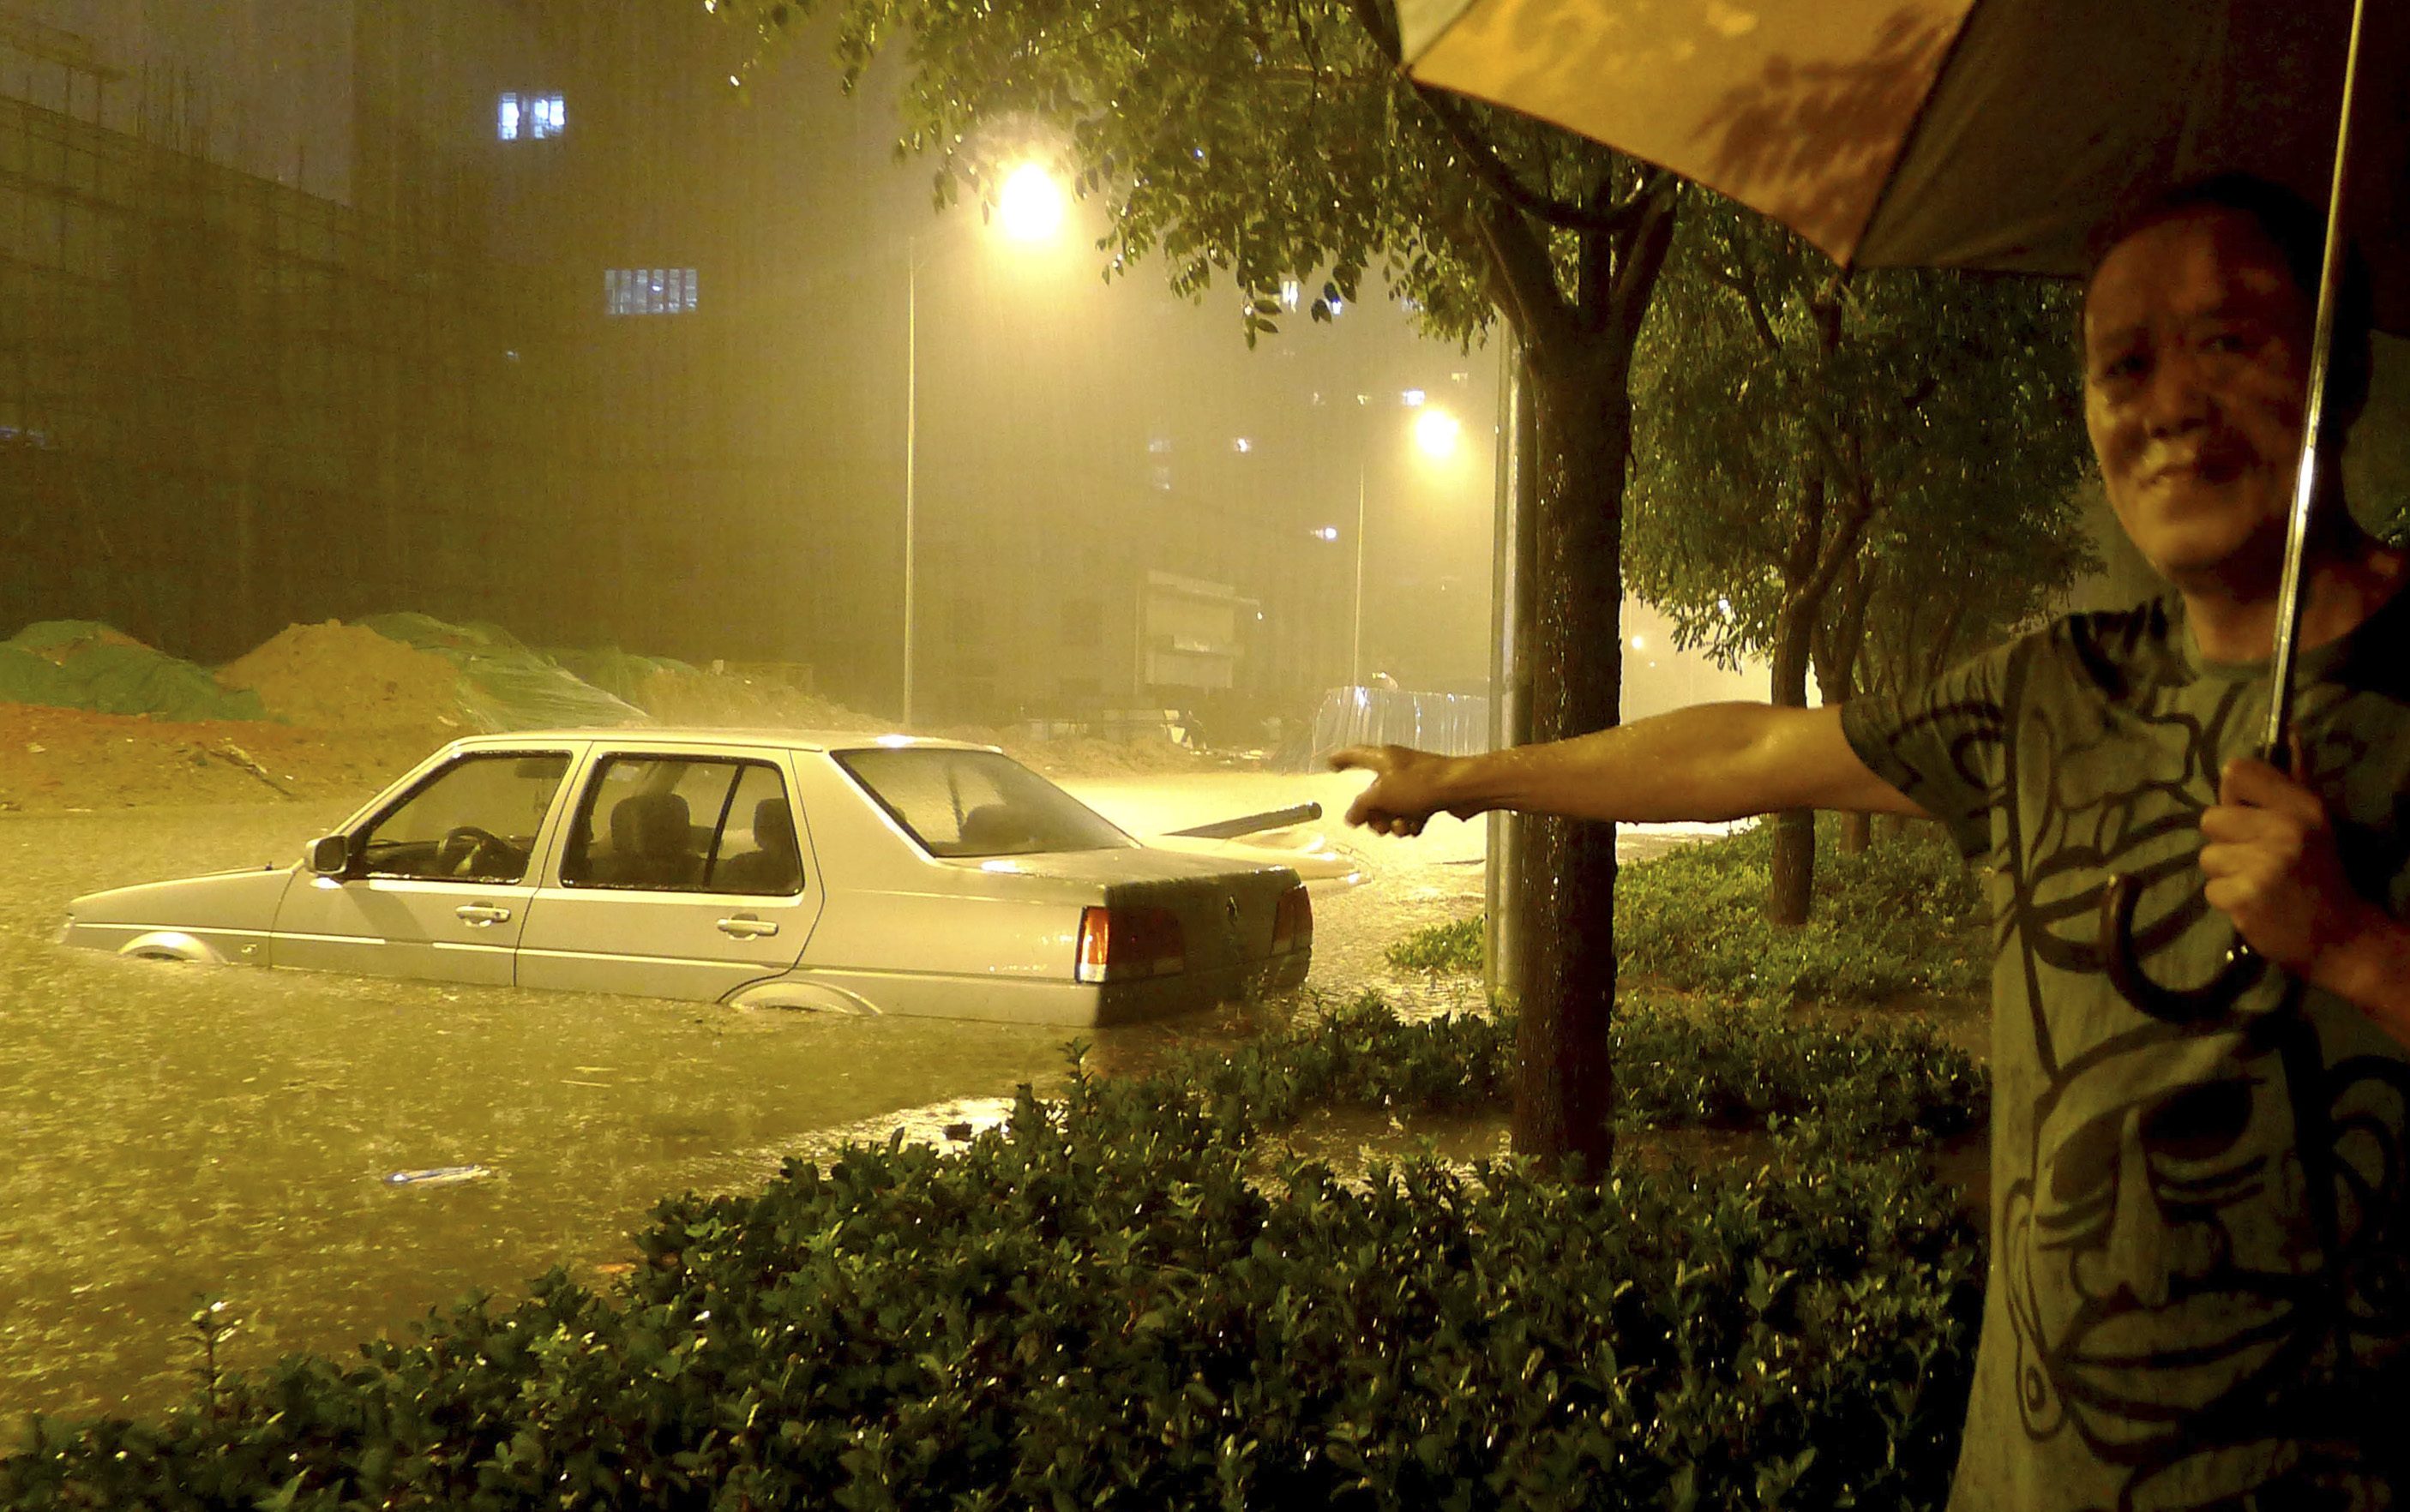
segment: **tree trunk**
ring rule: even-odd
[[[1820,699],[1827,708],[1845,704],[1852,696],[1857,646],[1850,638],[1852,628],[1850,606],[1844,604],[1842,624],[1835,632],[1836,646],[1815,658],[1815,674]],[[1852,856],[1865,853],[1870,842],[1869,814],[1851,811],[1839,815],[1838,853]],[[1854,617],[1857,627],[1863,626],[1863,599]]]
[[[1804,926],[1809,916],[1814,860],[1814,811],[1794,809],[1773,815],[1774,829],[1770,885],[1764,909],[1767,919],[1779,927]],[[1772,666],[1770,701],[1778,706],[1805,708],[1814,606],[1787,603],[1778,617]]]
[[[1867,617],[1878,576],[1874,564],[1858,557],[1839,585],[1832,614],[1819,616],[1818,632],[1811,637],[1812,662],[1821,701],[1828,708],[1844,704],[1856,695],[1858,669],[1865,658]],[[1840,816],[1839,853],[1853,856],[1866,852],[1871,840],[1868,814],[1849,812]]]
[[[1620,717],[1620,509],[1628,459],[1630,412],[1624,354],[1590,351],[1550,364],[1535,352],[1531,372],[1537,393],[1537,545],[1532,740],[1545,742],[1604,728]],[[1517,1096],[1512,1130],[1517,1151],[1564,1165],[1568,1174],[1603,1177],[1612,1154],[1608,1028],[1616,979],[1612,902],[1616,871],[1613,825],[1533,817],[1525,822],[1518,855],[1520,890],[1530,908],[1518,967]]]

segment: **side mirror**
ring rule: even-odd
[[[311,842],[305,853],[305,865],[310,871],[320,876],[342,876],[350,871],[351,851],[349,836],[338,833],[320,837]]]

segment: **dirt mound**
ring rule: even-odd
[[[888,727],[886,723],[777,679],[737,672],[658,670],[642,680],[632,701],[667,726],[879,731]]]
[[[153,651],[152,647],[114,626],[97,621],[45,621],[27,626],[11,642],[60,665],[65,665],[85,647],[95,645]]]
[[[1159,734],[1118,740],[1076,736],[1010,745],[1009,749],[1019,760],[1051,775],[1090,778],[1150,775],[1189,771],[1214,765],[1211,759]]]
[[[947,739],[997,746],[1024,764],[1052,778],[1098,779],[1173,773],[1212,769],[1223,763],[1181,745],[1165,735],[1151,733],[1115,740],[1093,736],[1067,736],[1036,740],[991,727],[952,727],[931,732]]]
[[[218,670],[216,678],[225,688],[254,690],[271,716],[297,725],[349,729],[462,728],[459,671],[442,656],[411,648],[366,627],[330,620],[321,624],[290,626],[252,652]]]
[[[0,703],[0,814],[61,812],[141,805],[269,801],[347,797],[364,800],[460,731],[434,728],[310,729],[267,721],[173,721],[36,705]]]

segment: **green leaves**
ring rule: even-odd
[[[1737,1002],[1781,1006],[1808,1000],[1836,1006],[1878,1006],[1905,993],[1923,992],[1962,999],[1981,997],[1988,981],[1990,952],[1982,933],[1983,911],[1976,878],[1946,841],[1925,827],[1852,857],[1832,853],[1829,820],[1821,828],[1814,912],[1806,927],[1783,929],[1766,923],[1762,906],[1770,879],[1771,827],[1761,826],[1732,838],[1689,846],[1623,871],[1617,899],[1618,956],[1629,978]]]
[[[1845,682],[1862,636],[1877,657],[1925,654],[1938,638],[1951,655],[1988,643],[2062,593],[2087,561],[2067,498],[2089,458],[2081,421],[2073,302],[2066,287],[2028,280],[1927,271],[1860,270],[1842,282],[1829,261],[1772,223],[1704,192],[1692,193],[1634,367],[1635,440],[1626,561],[1635,593],[1674,616],[1684,640],[1728,660],[1773,652],[1785,613],[1805,614],[1823,630],[1817,663]],[[1967,606],[1940,630],[1949,605]],[[1870,620],[1862,595],[1880,602]]]
[[[1683,848],[1621,869],[1617,895],[1616,940],[1626,980],[1737,1003],[1781,1006],[1810,1000],[1830,1006],[1875,1007],[1911,991],[1974,1000],[1985,991],[1990,952],[1982,933],[1983,909],[1974,876],[1946,842],[1927,828],[1852,857],[1836,853],[1829,821],[1821,828],[1815,913],[1804,929],[1777,928],[1766,921],[1762,904],[1769,883],[1771,833],[1764,828]],[[1484,961],[1484,920],[1478,915],[1417,930],[1387,947],[1386,959],[1401,969],[1477,972]]]

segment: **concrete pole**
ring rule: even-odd
[[[1363,617],[1364,534],[1366,516],[1366,467],[1363,450],[1359,445],[1357,510],[1355,535],[1355,564],[1349,677],[1351,687],[1364,686],[1361,652]]]
[[[917,238],[907,238],[907,393],[904,504],[902,691],[902,727],[911,729],[915,719],[916,531],[917,393]]]
[[[1489,739],[1496,750],[1529,742],[1532,727],[1532,670],[1530,660],[1536,608],[1532,590],[1536,555],[1534,410],[1524,377],[1519,343],[1510,330],[1503,338],[1499,383],[1493,535]],[[1511,994],[1522,944],[1521,919],[1526,909],[1517,859],[1525,820],[1519,815],[1495,810],[1488,815],[1485,888],[1485,989],[1493,1002]]]

